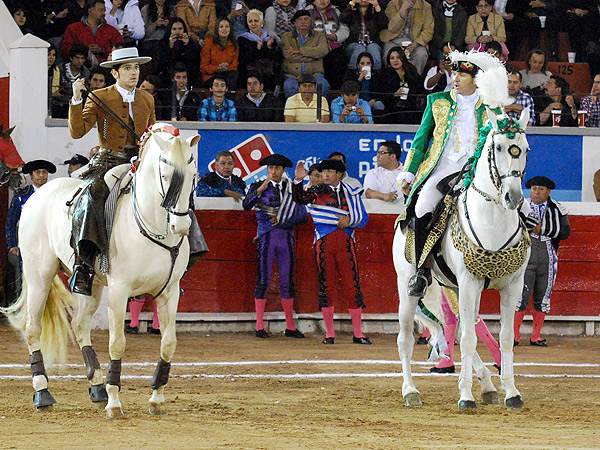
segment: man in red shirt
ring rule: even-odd
[[[87,65],[95,66],[99,63],[105,61],[115,43],[120,42],[124,42],[123,38],[117,29],[106,23],[104,19],[106,8],[103,0],[88,0],[87,7],[88,15],[84,17],[80,22],[73,23],[67,27],[60,48],[63,58],[68,58],[70,48],[75,44],[82,44],[89,47],[92,58],[88,56]]]

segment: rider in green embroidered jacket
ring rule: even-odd
[[[427,226],[431,219],[433,211],[443,197],[437,186],[440,181],[451,174],[459,172],[474,152],[479,140],[479,131],[487,121],[487,106],[480,96],[476,82],[476,76],[481,70],[480,64],[486,67],[502,67],[499,61],[495,62],[489,59],[494,57],[482,54],[452,52],[451,56],[453,73],[453,89],[448,92],[435,93],[428,96],[426,109],[420,126],[415,136],[402,172],[397,179],[406,197],[406,204],[413,208],[416,216],[415,229],[415,255],[418,266],[428,234]],[[408,291],[409,295],[423,297],[431,276],[426,264],[421,264],[417,269],[417,273],[409,280]]]

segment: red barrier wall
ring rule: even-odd
[[[5,128],[9,127],[9,77],[0,78],[0,123]],[[4,230],[4,225],[6,222],[8,207],[8,189],[2,188],[0,191],[0,204],[3,205],[0,209],[0,224],[2,224],[2,230]],[[0,266],[0,270],[1,274],[0,279],[0,285],[3,285],[4,275],[7,263],[6,254],[7,256],[6,239],[0,239]]]
[[[211,251],[206,258],[199,262],[181,281],[186,294],[180,298],[179,312],[254,312],[253,290],[256,278],[256,262],[255,247],[252,241],[256,231],[254,213],[241,211],[204,210],[195,211]],[[600,216],[571,216],[572,235],[561,244],[558,276],[552,299],[552,315],[600,315]],[[395,273],[391,253],[395,215],[371,214],[368,225],[356,232],[357,248],[360,266],[361,283],[367,308],[364,313],[393,313],[397,311],[398,301]],[[313,235],[312,222],[296,229],[296,277],[297,299],[295,307],[297,312],[318,312],[316,271],[312,247]],[[496,291],[485,291],[482,300],[481,313],[499,313],[499,297]],[[267,310],[273,311],[281,310],[275,272],[269,291]],[[334,305],[337,311],[345,312],[345,305]]]

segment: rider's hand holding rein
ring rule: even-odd
[[[82,99],[82,91],[85,90],[85,80],[84,78],[80,78],[74,82],[72,86],[73,88],[73,99],[74,101],[78,101]]]

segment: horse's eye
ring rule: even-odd
[[[502,151],[502,147],[500,145],[496,145],[496,150],[497,152],[501,152]]]

